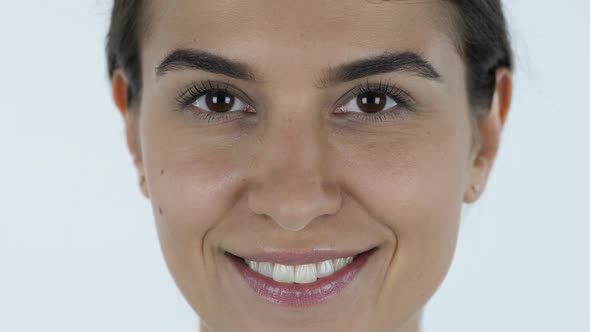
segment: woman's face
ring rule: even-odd
[[[150,2],[146,15],[147,25],[141,50],[143,88],[138,109],[127,116],[129,138],[139,172],[147,178],[141,189],[151,200],[164,257],[181,292],[211,331],[394,331],[410,324],[447,274],[455,247],[462,203],[475,198],[471,190],[475,178],[483,185],[490,165],[478,166],[476,149],[472,149],[472,130],[462,60],[456,49],[444,1],[282,1],[180,0]],[[330,264],[304,265],[357,254],[376,248],[330,276]],[[275,279],[251,270],[235,256],[271,263]],[[274,266],[280,262],[293,267],[293,276],[289,267]],[[318,268],[328,275],[317,279]]]

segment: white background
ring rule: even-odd
[[[111,101],[105,66],[104,41],[111,2],[105,0],[3,1],[0,16],[0,331],[197,331],[198,320],[175,287],[162,258],[148,201],[142,198],[125,144],[122,122]],[[589,22],[590,5],[586,0],[556,1],[512,0],[506,5],[516,49],[517,67],[515,100],[503,140],[503,145],[487,191],[481,201],[466,211],[454,262],[448,276],[428,306],[424,322],[425,332],[519,332],[590,331],[590,258],[590,145]]]

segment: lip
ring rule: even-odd
[[[257,295],[271,303],[289,307],[304,307],[322,303],[335,296],[354,280],[361,270],[366,264],[371,255],[377,250],[377,246],[367,251],[361,253],[355,258],[353,262],[331,275],[327,277],[317,279],[315,282],[306,284],[288,283],[283,283],[277,282],[270,278],[251,270],[241,257],[236,256],[228,252],[224,253],[236,268],[247,286],[253,290]],[[344,253],[326,252],[322,256],[315,252],[312,257],[293,254],[278,257],[284,259],[299,259],[308,262],[318,262],[317,258],[331,257],[326,255],[331,255],[336,258],[347,257],[341,255]],[[263,256],[255,255],[248,257],[272,257],[265,253]]]

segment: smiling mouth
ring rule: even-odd
[[[316,263],[296,265],[287,265],[269,262],[260,262],[244,259],[244,261],[249,267],[253,271],[257,272],[262,275],[271,278],[276,282],[289,283],[295,283],[302,284],[315,282],[318,278],[322,278],[330,276],[341,269],[351,264],[358,255],[341,258],[324,260]]]
[[[368,250],[356,254],[336,253],[331,252],[304,254],[282,253],[252,255],[245,258],[226,252],[226,256],[233,264],[245,282],[255,293],[271,303],[289,306],[304,306],[321,303],[336,295],[352,282],[367,262],[370,256],[378,249],[374,247]]]

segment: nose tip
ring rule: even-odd
[[[339,191],[335,185],[325,185],[313,178],[297,178],[290,181],[264,187],[260,186],[252,191],[248,197],[250,208],[254,213],[267,216],[284,229],[290,231],[300,231],[317,218],[324,215],[333,215],[340,209],[341,201],[341,196]]]

